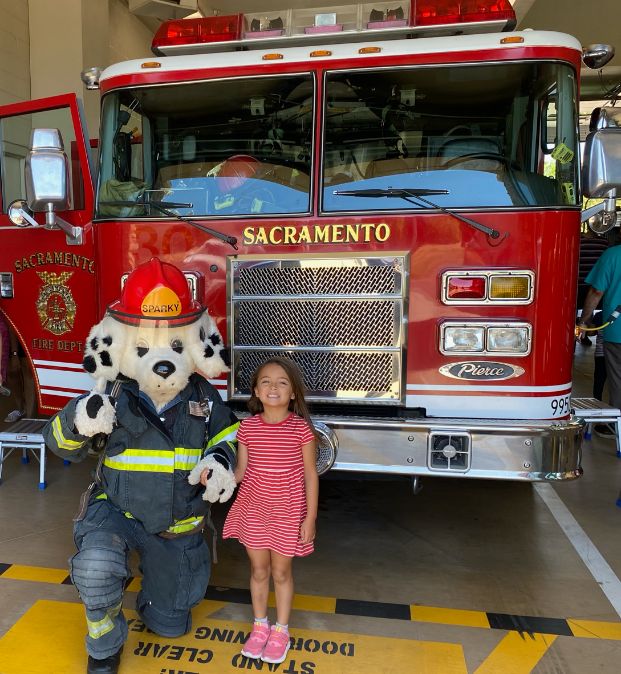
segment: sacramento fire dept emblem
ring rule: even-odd
[[[74,272],[63,272],[59,274],[52,272],[37,272],[38,276],[43,280],[44,284],[41,289],[36,305],[38,314],[43,328],[58,336],[71,331],[75,322],[76,306],[70,288],[65,285]]]

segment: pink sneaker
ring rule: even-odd
[[[272,625],[270,633],[261,658],[264,662],[271,663],[282,663],[285,659],[290,646],[290,639],[288,631],[279,630]]]
[[[257,659],[261,658],[265,646],[270,635],[270,628],[269,623],[254,622],[252,630],[242,649],[241,653],[248,658]]]

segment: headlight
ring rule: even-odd
[[[443,350],[447,352],[478,352],[483,351],[484,339],[484,326],[469,327],[456,326],[444,327]]]
[[[527,353],[529,349],[530,337],[528,327],[524,326],[519,327],[489,327],[487,331],[487,351],[492,352],[517,353]]]

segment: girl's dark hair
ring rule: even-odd
[[[292,390],[294,397],[289,403],[288,409],[305,420],[314,434],[317,435],[311,420],[308,408],[305,399],[305,388],[302,374],[297,364],[288,358],[272,357],[264,362],[257,368],[250,381],[251,396],[248,402],[248,408],[252,415],[258,414],[264,411],[263,405],[255,393],[261,372],[265,366],[272,364],[280,366],[285,372],[291,384]]]

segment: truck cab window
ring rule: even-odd
[[[473,207],[576,206],[579,158],[574,142],[576,118],[576,97],[575,76],[569,67],[552,63],[501,63],[440,66],[328,74],[326,80],[323,182],[323,211],[400,210],[417,206],[389,198],[364,198],[333,194],[340,190],[403,188],[446,189],[449,193],[434,198],[443,207]]]
[[[123,90],[106,96],[103,103],[101,155],[97,212],[98,217],[162,217],[157,203],[182,216],[246,216],[283,213],[307,213],[310,209],[310,187],[314,108],[314,82],[310,74],[301,75],[221,80],[186,84],[175,87],[145,87]]]

